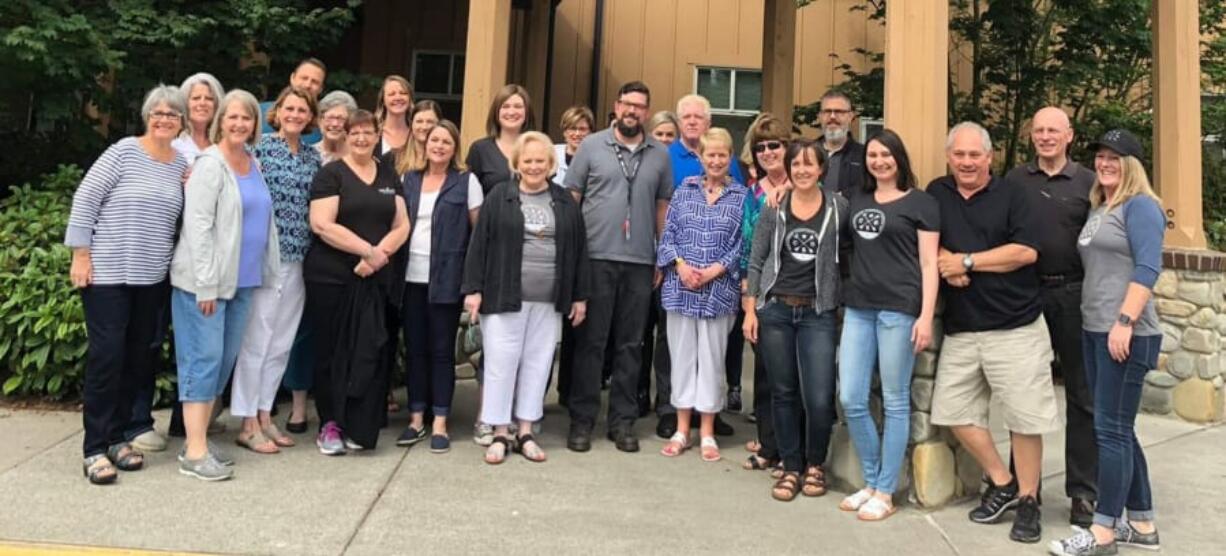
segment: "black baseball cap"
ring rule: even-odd
[[[1140,142],[1133,134],[1126,130],[1122,129],[1114,129],[1105,133],[1096,141],[1089,145],[1091,151],[1096,151],[1102,148],[1106,148],[1124,156],[1132,156],[1140,161],[1144,161],[1144,148]]]

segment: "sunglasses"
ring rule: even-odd
[[[757,154],[763,153],[767,150],[776,150],[783,147],[783,143],[779,141],[766,141],[755,144],[752,148],[752,151]]]

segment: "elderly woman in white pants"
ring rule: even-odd
[[[565,314],[575,327],[584,320],[589,279],[586,234],[578,204],[566,190],[547,179],[556,170],[557,160],[549,138],[538,132],[528,132],[517,138],[510,161],[514,174],[512,180],[495,186],[487,196],[470,243],[461,290],[466,295],[464,305],[474,323],[480,313],[485,361],[485,377],[480,421],[495,426],[495,438],[486,451],[485,460],[489,465],[504,462],[511,447],[508,431],[513,415],[519,421],[517,448],[530,462],[545,462],[546,455],[531,433],[533,424],[543,416],[543,404],[559,330],[559,317]]]

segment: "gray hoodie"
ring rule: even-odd
[[[767,205],[763,206],[761,215],[754,231],[753,244],[748,265],[748,294],[756,297],[756,306],[759,310],[764,306],[777,278],[780,267],[780,257],[792,195],[790,191],[782,200],[778,209],[774,209]],[[840,276],[838,262],[839,235],[848,211],[848,202],[840,195],[823,191],[825,201],[833,204],[830,218],[823,218],[822,230],[817,231],[823,238],[819,243],[815,267],[816,309],[818,313],[836,309],[840,303]]]
[[[242,226],[242,204],[237,179],[226,163],[218,147],[214,145],[205,150],[195,161],[185,188],[185,196],[180,237],[171,262],[170,277],[172,286],[196,295],[198,302],[233,298],[237,288]],[[275,218],[269,218],[268,238],[262,271],[262,283],[267,286],[275,283],[280,264],[280,254]]]

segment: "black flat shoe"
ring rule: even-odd
[[[657,437],[667,440],[670,439],[677,430],[677,418],[676,414],[667,414],[660,417],[656,429],[656,433]]]
[[[572,425],[568,434],[567,445],[568,450],[576,452],[588,452],[591,448],[591,430],[584,427]]]
[[[1080,498],[1072,498],[1070,512],[1070,524],[1082,527],[1088,529],[1092,524],[1095,507],[1094,502]]]
[[[287,420],[285,426],[285,431],[295,434],[302,434],[307,432],[308,428],[308,423],[306,420],[297,423],[293,422]]]

